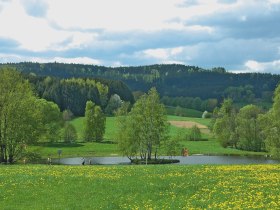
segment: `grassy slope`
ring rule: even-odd
[[[115,131],[116,133],[116,128],[115,124],[116,118],[114,117],[107,117],[106,120],[106,127],[104,139],[106,140],[110,140],[110,141],[114,139]],[[84,123],[84,117],[78,117],[80,118],[76,118],[70,122],[75,126],[75,127],[77,131],[78,135],[78,141],[83,141]]]
[[[160,165],[154,166],[59,166],[36,165],[0,166],[0,209],[115,209],[278,209],[280,205],[280,165],[262,165],[200,166]]]
[[[57,151],[62,148],[62,157],[99,156],[117,156],[121,155],[118,150],[117,144],[109,143],[114,141],[114,134],[116,131],[115,123],[116,117],[108,117],[106,122],[106,126],[105,141],[102,143],[88,143],[82,142],[83,126],[83,118],[77,118],[72,121],[78,132],[78,138],[79,140],[77,144],[72,144],[72,145],[61,143],[42,143],[35,146],[31,146],[30,149],[31,150],[39,152],[44,158],[51,156],[54,158],[58,157]],[[182,146],[188,148],[190,154],[215,154],[222,155],[220,154],[245,155],[255,155],[257,154],[262,155],[265,153],[259,153],[243,151],[229,148],[222,148],[219,144],[211,135],[203,134],[203,138],[209,139],[206,141],[201,141],[197,142],[189,141],[185,141],[181,142]],[[192,118],[186,117],[168,116],[168,120],[179,120],[192,121],[200,123],[205,125],[209,125],[211,119]],[[170,137],[173,138],[178,134],[178,132],[186,131],[186,129],[173,126],[170,126]],[[161,156],[165,154],[164,151],[160,151]],[[180,155],[180,151],[178,151],[177,155]]]

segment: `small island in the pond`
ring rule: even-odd
[[[133,164],[139,165],[146,164],[167,164],[178,163],[181,162],[177,159],[153,159],[149,160],[137,159],[132,159],[131,162]]]

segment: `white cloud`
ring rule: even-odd
[[[224,66],[229,70],[238,68],[242,70],[264,72],[271,68],[274,72],[279,71],[276,61],[280,60],[279,18],[280,0],[159,0],[105,0],[101,1],[93,0],[0,0],[0,33],[1,51],[7,56],[0,58],[0,62],[7,61],[40,61],[52,62],[55,58],[61,62],[81,62],[116,66],[125,65],[142,65],[154,63],[185,63],[206,68],[218,66]]]
[[[170,48],[148,49],[137,53],[137,56],[147,58],[145,59],[149,59],[154,60],[154,62],[167,64],[171,64],[175,63],[180,64],[184,64],[184,61],[180,60],[184,50],[184,47],[177,47],[173,48]]]
[[[232,72],[239,73],[253,72],[264,73],[275,73],[279,74],[280,70],[280,59],[278,60],[276,60],[268,62],[259,62],[255,60],[250,60],[246,61],[241,69],[237,70],[232,70]]]
[[[180,8],[176,8],[176,2],[180,2],[181,0],[168,1],[156,0],[151,1],[149,0],[134,1],[128,0],[120,0],[116,1],[108,0],[98,1],[98,2],[90,0],[77,1],[73,0],[49,0],[49,11],[48,13],[49,19],[61,26],[68,28],[78,27],[83,29],[98,28],[102,28],[108,30],[118,31],[129,30],[160,30],[164,28],[170,28],[175,27],[172,23],[168,23],[168,20],[181,14]]]
[[[15,0],[8,5],[4,9],[0,14],[0,23],[1,29],[0,36],[4,37],[8,37],[15,40],[19,42],[21,46],[21,48],[33,51],[42,51],[47,49],[52,43],[59,42],[63,41],[66,36],[66,33],[52,29],[49,25],[47,20],[43,19],[40,19],[27,15],[20,2]]]
[[[68,63],[80,64],[80,63],[84,64],[101,65],[102,65],[102,62],[100,60],[87,57],[74,57],[70,58],[60,57],[56,57],[44,58],[28,56],[21,56],[14,54],[8,54],[0,53],[0,61],[1,63],[14,62],[23,62],[27,61],[43,63],[53,62]]]
[[[49,59],[48,62],[55,62],[53,61],[64,63],[71,63],[80,64],[78,63],[87,64],[98,65],[102,65],[102,62],[99,60],[86,57],[80,57],[70,58],[54,57],[56,58]],[[34,59],[36,59],[35,57]]]

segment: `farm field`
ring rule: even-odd
[[[102,143],[90,142],[83,142],[83,119],[85,119],[81,117],[75,119],[70,122],[75,126],[78,133],[78,142],[74,144],[56,143],[38,143],[35,145],[29,147],[29,151],[35,151],[40,154],[44,159],[50,156],[54,158],[58,158],[57,150],[62,149],[62,157],[79,157],[86,156],[84,157],[101,156],[119,156],[121,155],[118,150],[117,145],[114,141],[115,132],[116,132],[115,122],[116,118],[114,117],[107,117],[106,122],[106,126],[105,139]],[[204,134],[201,136],[209,141],[184,141],[180,142],[182,146],[188,148],[190,154],[199,154],[222,155],[264,155],[264,152],[251,152],[239,150],[231,148],[224,148],[213,138],[211,134]],[[188,117],[168,116],[168,121],[189,122],[193,122],[198,123],[205,126],[208,126],[210,122],[210,119],[192,118]],[[171,138],[175,138],[178,133],[187,130],[186,128],[182,128],[172,125],[171,124],[169,133]],[[161,150],[159,154],[161,155],[165,155],[165,151]],[[178,155],[180,155],[180,151],[178,151]]]
[[[191,166],[169,165],[129,166],[64,166],[30,165],[19,165],[5,166],[1,165],[0,170],[0,209],[7,209],[226,209],[277,209],[280,205],[280,165],[237,165],[225,166],[203,165]]]

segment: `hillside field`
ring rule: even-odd
[[[58,166],[36,165],[21,165],[5,166],[1,165],[0,170],[0,209],[73,209],[226,209],[277,209],[280,205],[280,165],[244,165],[224,166],[204,165],[191,166],[169,165],[129,166]]]

